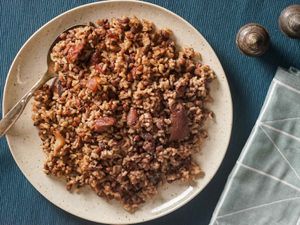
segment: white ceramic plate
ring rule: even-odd
[[[195,186],[185,186],[174,184],[162,187],[159,195],[144,205],[140,210],[133,214],[128,214],[117,202],[108,202],[96,196],[96,194],[88,189],[84,190],[79,194],[75,193],[69,193],[65,188],[65,183],[45,175],[42,170],[45,156],[40,146],[41,142],[31,119],[31,103],[27,106],[21,117],[7,135],[7,140],[13,156],[20,169],[33,186],[47,199],[59,207],[75,215],[92,221],[111,224],[125,224],[141,222],[153,219],[169,213],[182,206],[193,198],[205,187],[215,174],[223,159],[229,142],[232,125],[232,104],[230,92],[224,71],[215,53],[203,36],[185,20],[173,13],[161,7],[149,3],[133,1],[111,1],[107,2],[98,2],[78,7],[62,14],[50,21],[33,34],[23,46],[14,60],[8,74],[4,92],[3,107],[5,114],[38,79],[46,70],[46,57],[49,46],[60,33],[66,29],[77,24],[85,24],[90,21],[94,21],[100,18],[107,18],[124,16],[135,16],[153,21],[159,28],[167,27],[173,31],[179,45],[186,47],[192,47],[203,55],[203,63],[210,65],[216,73],[217,79],[212,86],[212,95],[215,100],[210,106],[216,116],[216,121],[209,126],[209,137],[204,146],[202,153],[195,158],[200,163],[206,174],[204,178],[199,180]],[[205,27],[202,27],[202,32],[205,32]]]

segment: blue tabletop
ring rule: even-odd
[[[286,67],[293,66],[300,68],[300,40],[289,39],[280,32],[277,22],[279,14],[284,7],[296,3],[300,4],[300,0],[233,0],[229,1],[217,0],[151,0],[150,2],[160,5],[176,13],[184,18],[199,30],[212,46],[219,57],[227,75],[232,94],[234,106],[234,121],[231,142],[225,158],[215,177],[203,191],[189,203],[175,212],[150,222],[144,223],[146,225],[161,225],[165,224],[180,225],[207,225],[222,191],[229,173],[234,165],[258,115],[270,83],[278,66]],[[0,144],[0,224],[6,225],[39,224],[47,225],[57,224],[62,225],[77,224],[94,224],[71,215],[58,208],[49,202],[37,192],[25,178],[15,163],[9,151],[6,141],[2,137]],[[3,89],[9,67],[16,54],[25,41],[40,27],[49,20],[63,12],[72,8],[93,1],[85,0],[58,0],[54,1],[40,0],[0,0],[0,7],[0,63],[0,88]],[[257,22],[264,26],[269,32],[272,44],[270,49],[264,56],[257,58],[251,58],[240,54],[235,45],[235,36],[239,28],[249,22]],[[2,100],[2,90],[0,96]]]

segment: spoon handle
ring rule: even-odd
[[[28,102],[33,95],[36,90],[37,90],[50,79],[54,77],[52,75],[51,77],[47,71],[43,77],[39,80],[34,85],[19,101],[15,104],[3,118],[0,122],[0,137],[1,137],[6,134],[6,133],[12,126],[17,120],[19,118]]]

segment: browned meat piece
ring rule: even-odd
[[[183,105],[182,104],[178,104],[171,112],[171,120],[170,137],[170,141],[178,141],[183,139],[189,135],[188,119],[186,111]]]
[[[95,65],[101,62],[101,54],[99,50],[97,48],[94,53],[92,55],[90,59],[90,63],[91,65]]]
[[[99,78],[97,77],[94,77],[90,78],[87,82],[86,87],[92,91],[93,92],[97,92],[99,83]]]
[[[70,47],[70,48],[67,55],[67,59],[69,63],[74,63],[78,60],[84,49],[85,45],[84,43],[81,43],[75,46]]]
[[[111,117],[104,117],[97,119],[94,124],[94,131],[98,132],[102,132],[105,131],[114,125],[115,125],[116,121],[115,118]]]
[[[133,126],[137,123],[138,117],[137,110],[135,108],[131,108],[127,116],[127,122],[128,126]]]
[[[51,85],[50,89],[54,92],[58,94],[60,97],[64,91],[64,89],[61,84],[61,81],[57,78],[56,78]]]
[[[55,130],[54,133],[55,140],[54,147],[54,152],[56,153],[63,147],[65,143],[65,139],[64,138],[58,130]]]

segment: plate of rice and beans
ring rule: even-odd
[[[92,221],[113,224],[124,224],[141,222],[153,219],[171,212],[183,205],[194,197],[205,187],[215,174],[225,154],[229,140],[232,124],[232,103],[226,76],[218,59],[211,47],[199,32],[184,20],[170,11],[152,4],[134,1],[111,1],[93,3],[70,10],[53,19],[33,34],[20,50],[11,66],[6,83],[3,103],[5,112],[25,93],[46,69],[46,57],[48,49],[55,38],[59,35],[59,39],[52,49],[50,57],[55,64],[55,72],[59,75],[39,89],[19,120],[7,135],[7,140],[15,160],[26,177],[37,190],[50,201],[61,208],[75,215]],[[67,28],[78,24],[86,24],[64,32]]]

